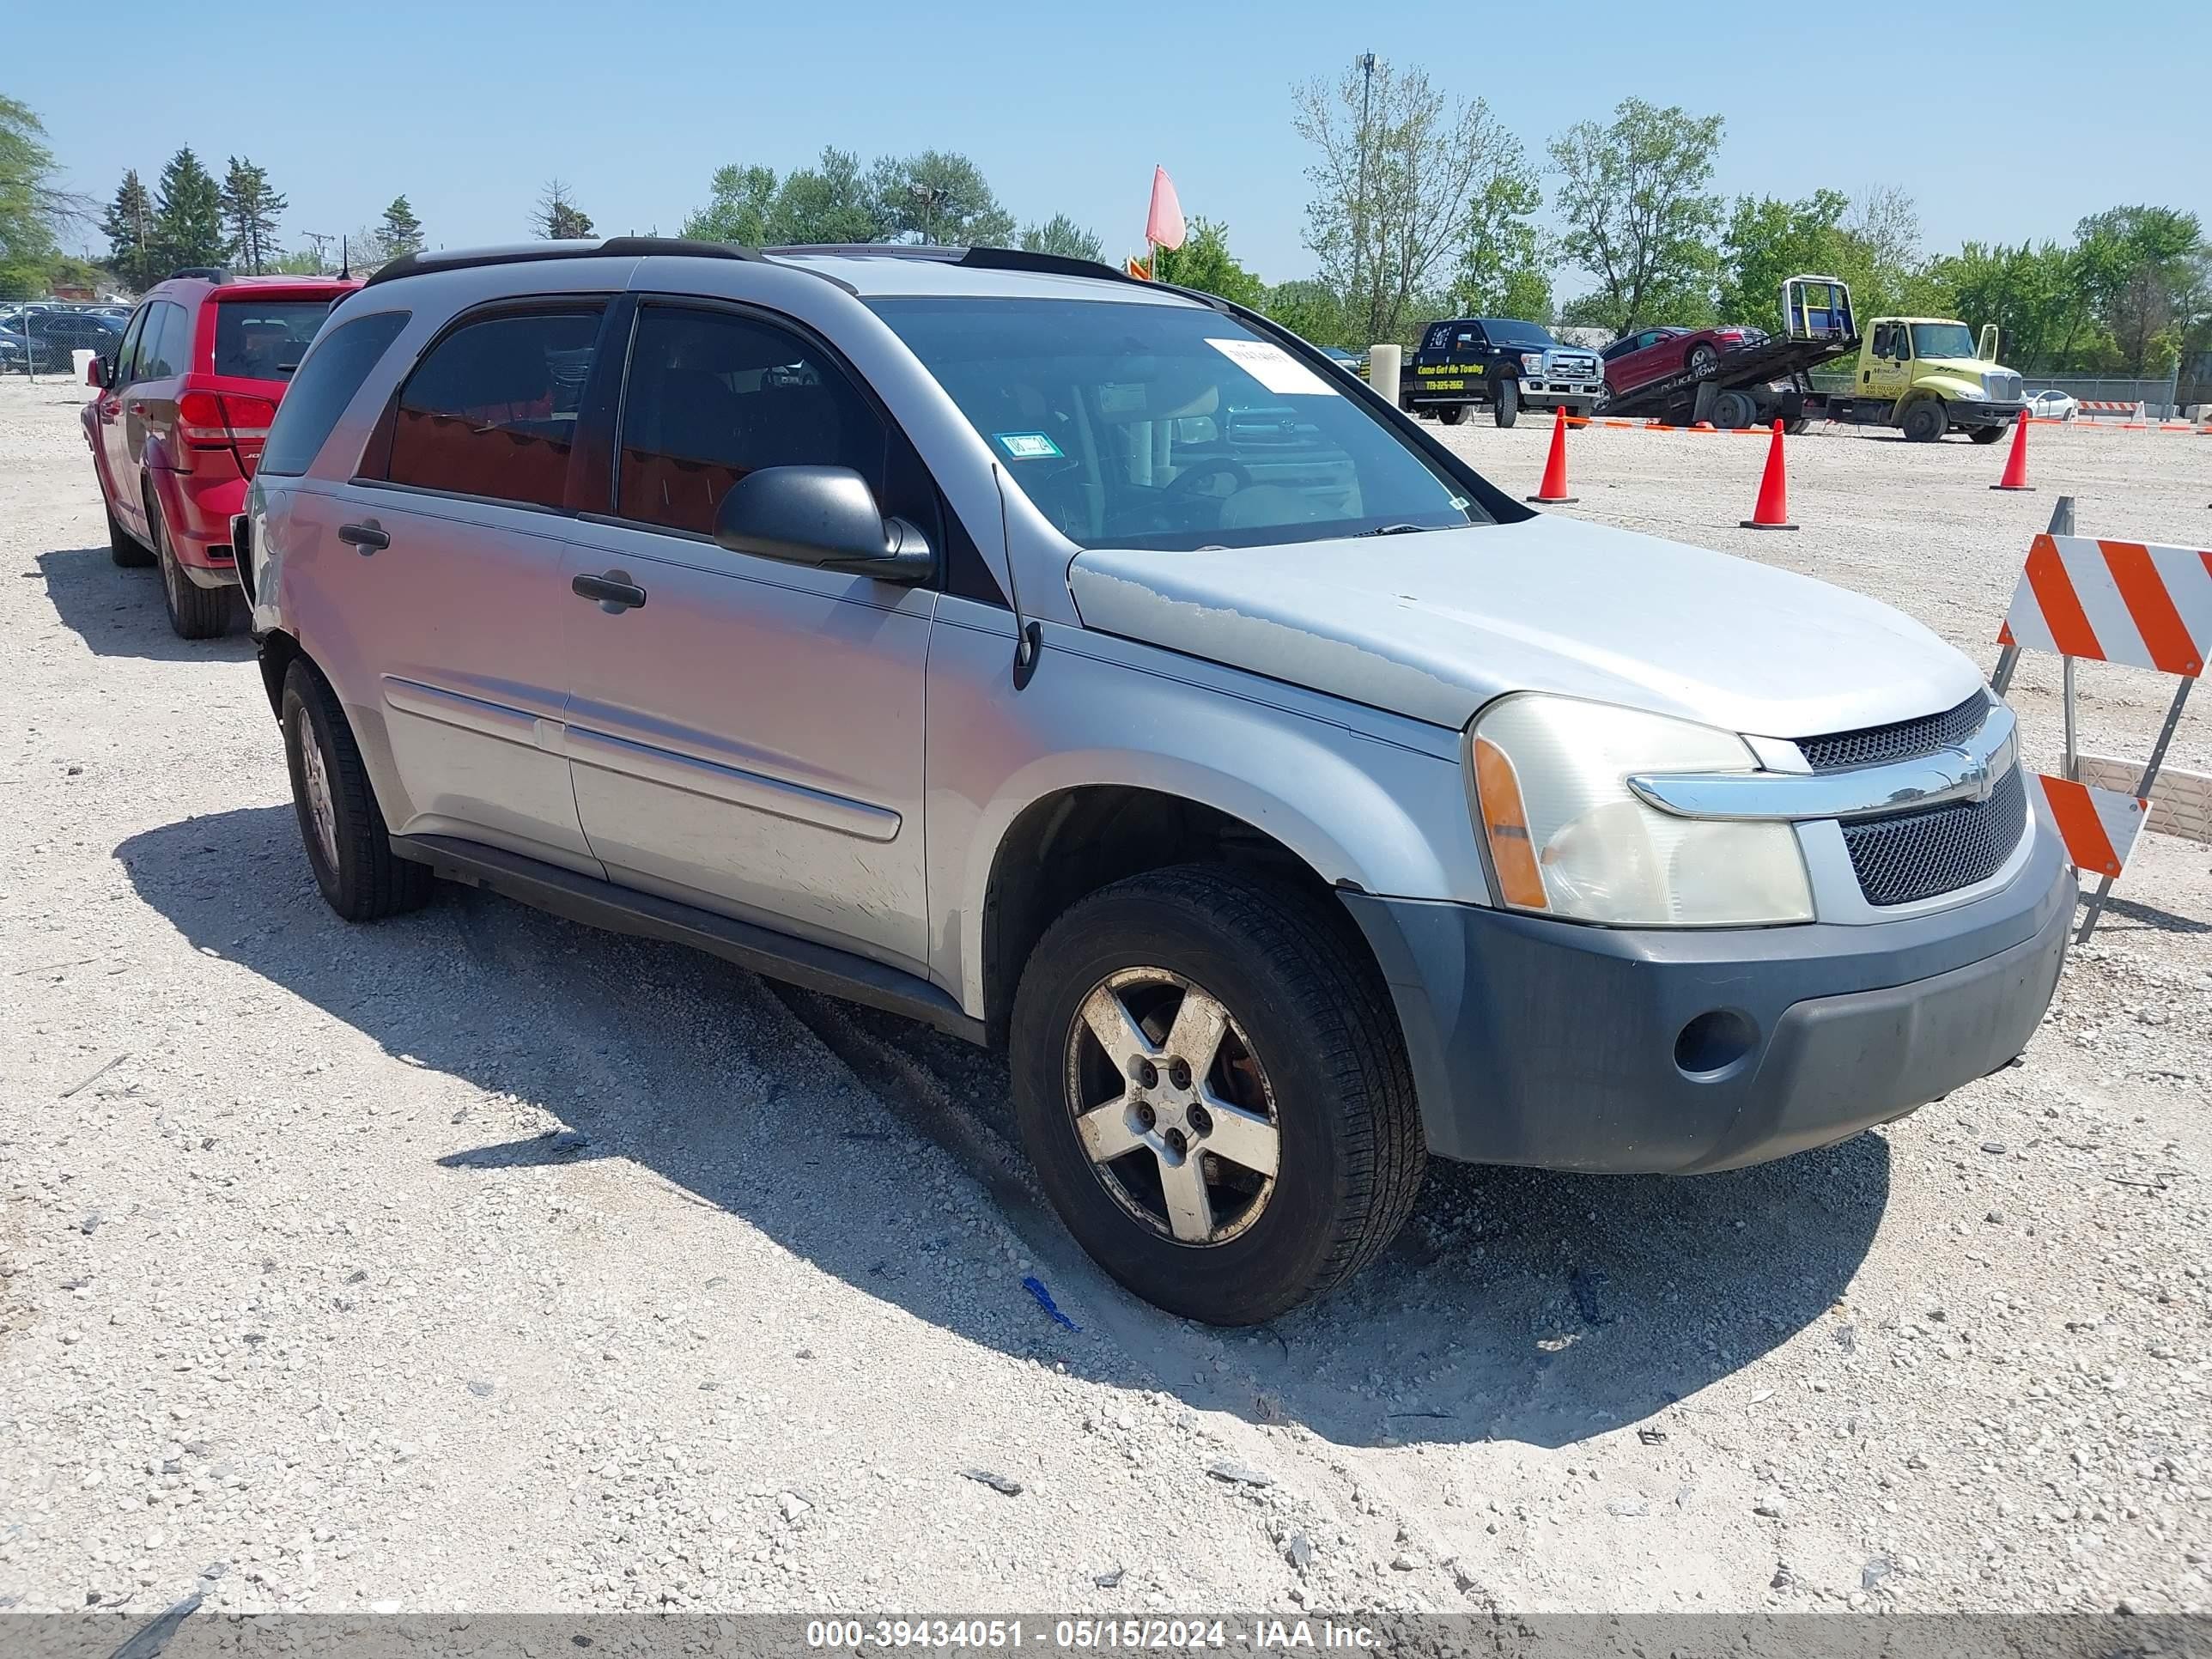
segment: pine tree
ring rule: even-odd
[[[180,267],[216,265],[225,258],[228,240],[224,231],[222,192],[188,146],[179,150],[163,169],[156,202],[154,246],[156,278]]]
[[[541,236],[555,240],[590,238],[593,234],[593,222],[568,198],[566,185],[556,178],[550,181],[538,204],[532,225]]]
[[[380,235],[384,254],[389,259],[421,251],[425,244],[422,227],[405,195],[397,197],[383,212]]]
[[[229,232],[229,256],[258,276],[278,252],[274,245],[278,217],[288,205],[287,198],[270,188],[265,169],[235,156],[228,158],[228,171],[221,191],[221,216]]]
[[[161,275],[155,270],[155,216],[151,197],[134,168],[128,171],[102,218],[101,228],[110,244],[108,264],[123,286],[131,292],[142,292]]]

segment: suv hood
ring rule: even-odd
[[[1555,692],[1677,716],[1751,735],[1797,738],[1918,717],[1956,705],[1983,683],[1972,662],[1920,624],[1884,605],[1815,580],[1716,552],[1552,514],[1517,523],[1327,542],[1187,552],[1097,549],[1079,553],[1068,570],[1073,599],[1085,626],[1456,729],[1492,697],[1515,690]]]

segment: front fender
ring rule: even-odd
[[[1210,665],[1074,629],[1050,629],[1033,679],[1019,692],[1011,685],[1012,634],[949,623],[942,614],[933,641],[927,696],[931,972],[976,1018],[985,1017],[984,910],[995,862],[1010,829],[1029,806],[1063,790],[1103,785],[1146,789],[1201,804],[1250,825],[1289,849],[1325,882],[1384,895],[1487,902],[1487,890],[1456,754],[1456,737]],[[1382,734],[1394,723],[1406,728],[1406,744]]]

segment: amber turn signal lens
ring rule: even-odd
[[[1473,744],[1476,790],[1484,832],[1504,900],[1516,908],[1540,910],[1549,907],[1530,835],[1517,777],[1511,762],[1503,750],[1487,738],[1476,737]]]

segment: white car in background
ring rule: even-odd
[[[2042,420],[2072,421],[2079,414],[2079,403],[2073,396],[2057,389],[2048,389],[2030,394],[2027,398],[2028,412],[2033,418]]]

